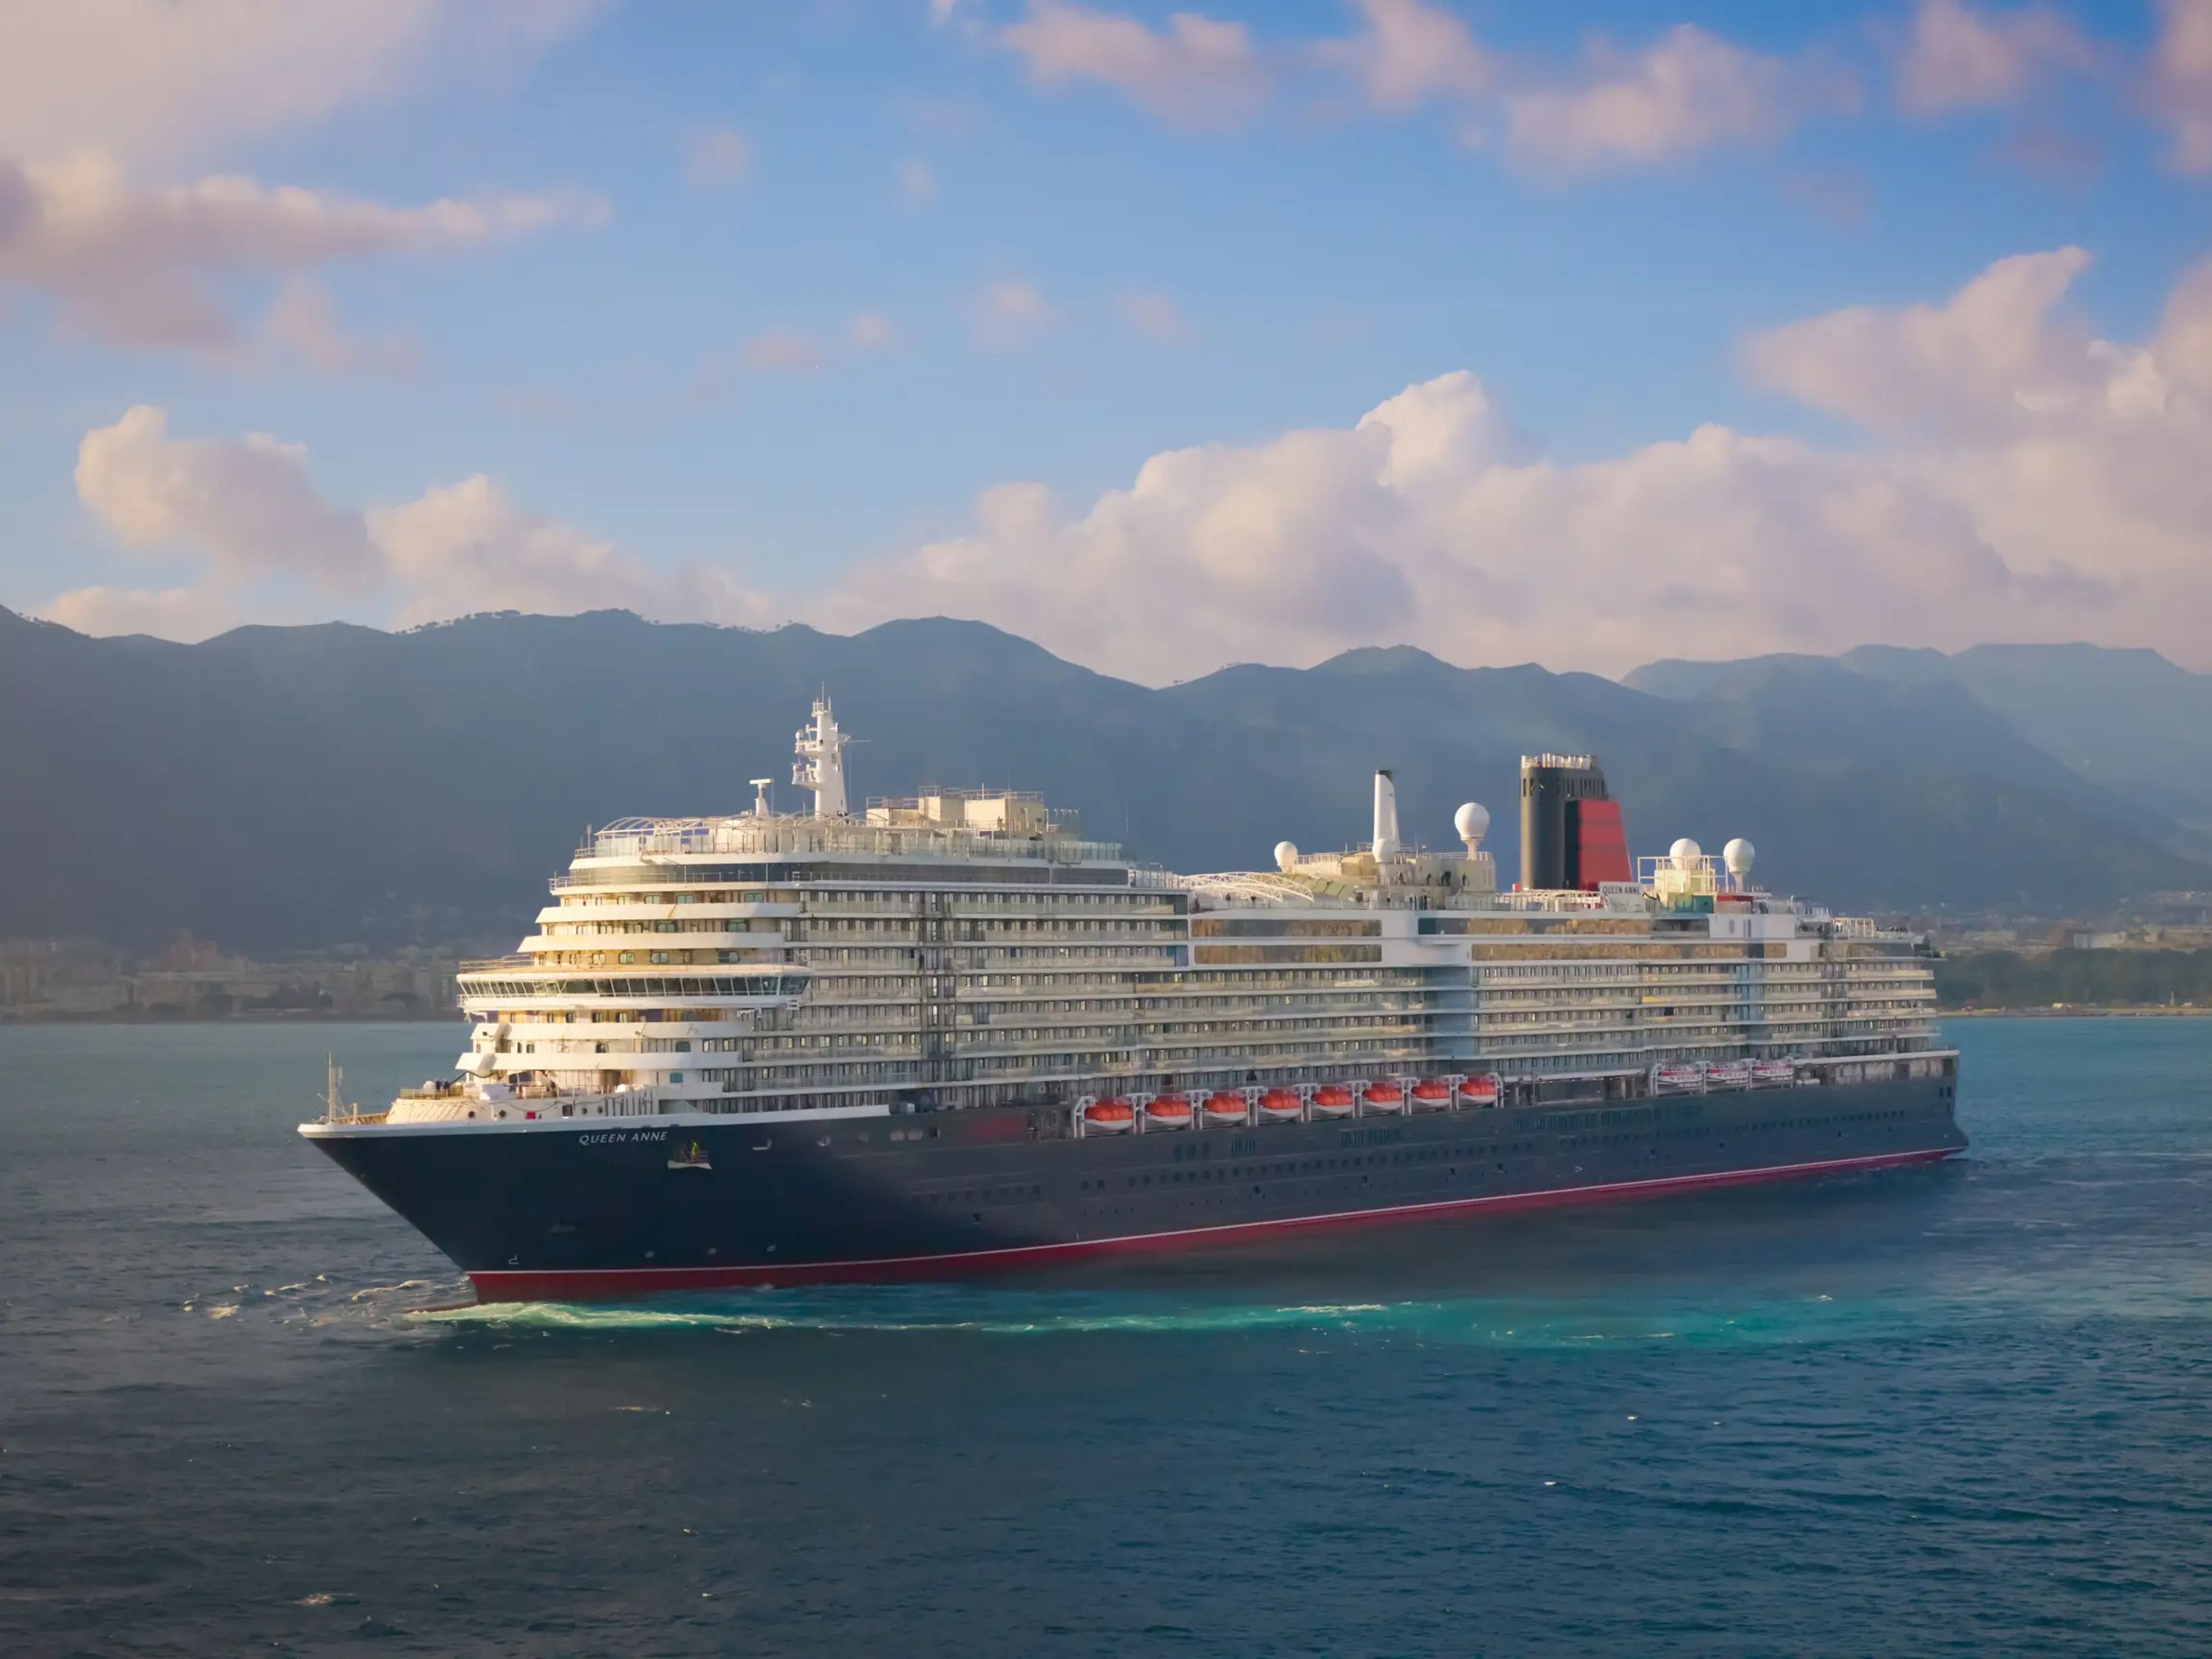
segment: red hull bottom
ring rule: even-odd
[[[1407,1219],[1480,1212],[1492,1212],[1638,1198],[1855,1170],[1868,1170],[1940,1161],[1960,1149],[1944,1147],[1744,1170],[1463,1199],[1097,1239],[926,1255],[769,1267],[722,1267],[476,1272],[468,1275],[481,1302],[583,1301],[658,1292],[843,1282],[879,1283],[936,1279],[1048,1265],[1098,1256],[1239,1242],[1312,1229],[1376,1224]]]

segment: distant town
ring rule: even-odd
[[[0,940],[0,1021],[198,1021],[290,1018],[374,1020],[456,1018],[456,974],[461,951],[406,951],[395,954],[305,956],[280,962],[258,962],[187,936],[157,951],[136,952],[94,942]]]

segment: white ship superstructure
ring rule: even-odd
[[[514,957],[466,966],[459,987],[472,1031],[459,1081],[409,1092],[393,1105],[391,1122],[586,1116],[872,1115],[1289,1090],[1308,1106],[1317,1090],[1494,1077],[1504,1099],[1633,1098],[1676,1087],[1937,1076],[1950,1057],[1936,1048],[1925,941],[1756,888],[1747,842],[1714,860],[1687,840],[1624,878],[1502,891],[1484,839],[1489,814],[1471,803],[1455,815],[1457,848],[1431,852],[1402,838],[1392,775],[1376,774],[1372,840],[1352,852],[1314,855],[1279,844],[1273,871],[1186,877],[1139,866],[1030,793],[947,789],[847,809],[843,734],[825,696],[799,736],[794,781],[814,793],[811,812],[775,813],[762,786],[753,810],[721,817],[628,819],[590,833]],[[1541,842],[1544,811],[1583,816],[1590,869],[1620,823],[1586,757],[1538,757],[1524,767],[1523,830]],[[1577,856],[1573,833],[1534,855],[1567,869]]]

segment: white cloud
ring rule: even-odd
[[[1243,125],[1267,101],[1271,81],[1244,26],[1177,11],[1158,33],[1139,21],[1061,0],[1030,0],[1026,19],[999,31],[999,41],[1023,59],[1031,81],[1047,87],[1085,81],[1114,88],[1172,125],[1226,128]]]
[[[1187,342],[1190,331],[1175,301],[1165,294],[1152,290],[1133,289],[1120,292],[1114,299],[1115,309],[1125,325],[1141,337],[1161,344],[1179,344]]]
[[[686,173],[690,182],[697,188],[723,188],[742,182],[750,171],[754,156],[753,145],[744,135],[726,125],[713,125],[700,130],[690,137],[685,147]]]
[[[1464,22],[1449,11],[1414,0],[1352,0],[1365,25],[1360,33],[1344,40],[1322,42],[1311,50],[1316,61],[1351,78],[1373,107],[1393,112],[1409,111],[1436,97],[1466,98],[1488,91],[1499,78],[1499,64],[1475,40]]]
[[[1670,164],[1728,143],[1765,143],[1781,134],[1809,108],[1834,103],[1841,94],[1839,84],[1769,56],[1755,52],[1683,23],[1641,52],[1625,52],[1601,40],[1589,44],[1579,74],[1566,79],[1518,84],[1504,94],[1506,135],[1514,156],[1539,171],[1564,177]]]
[[[777,330],[761,332],[748,341],[744,351],[745,365],[757,372],[790,374],[812,374],[823,367],[823,356],[812,338],[800,331]]]
[[[969,308],[970,329],[978,343],[994,349],[1012,349],[1028,344],[1058,321],[1058,312],[1034,284],[1024,277],[1005,277],[988,283],[972,301]]]
[[[218,284],[235,276],[299,272],[343,260],[395,254],[433,254],[476,247],[563,225],[592,225],[605,220],[605,204],[572,193],[507,195],[394,207],[307,189],[268,186],[243,177],[217,176],[151,190],[136,186],[106,157],[87,154],[60,161],[0,164],[0,282],[49,293],[71,325],[121,343],[224,351],[240,345],[240,330],[219,298]]]
[[[1753,377],[1861,429],[1836,447],[1702,426],[1683,438],[1571,465],[1542,460],[1475,375],[1455,372],[1405,388],[1352,424],[1155,454],[1127,485],[1069,510],[1038,484],[1009,483],[982,493],[969,531],[853,571],[812,618],[843,627],[916,613],[979,617],[1108,671],[1165,681],[1240,659],[1310,661],[1351,645],[1407,641],[1454,660],[1618,671],[1655,656],[1835,650],[1870,641],[1956,648],[1984,641],[2069,638],[2154,647],[2199,668],[2212,657],[2212,261],[2177,283],[2155,332],[2141,343],[2103,340],[2066,320],[2063,300],[2087,256],[2066,248],[1999,261],[1940,305],[1843,311],[1771,331],[1746,349]],[[125,617],[246,599],[258,578],[287,573],[330,592],[362,592],[408,619],[510,606],[560,611],[622,604],[650,616],[755,622],[793,613],[714,569],[666,570],[515,502],[481,476],[367,513],[333,506],[314,490],[300,450],[271,439],[173,440],[158,410],[139,409],[85,439],[78,488],[90,512],[128,548],[198,553],[204,579],[161,596],[70,595],[72,615]]]
[[[1852,228],[1864,222],[1870,209],[1871,188],[1863,175],[1847,171],[1823,172],[1800,170],[1784,174],[1778,182],[1778,191],[1785,198],[1798,204],[1832,228]]]
[[[758,604],[722,574],[689,568],[669,575],[646,566],[606,541],[557,520],[519,507],[491,479],[478,474],[398,507],[371,510],[364,518],[369,534],[386,557],[398,598],[398,622],[409,624],[498,608],[557,614],[596,608],[623,608],[662,620],[753,621]]]
[[[1679,441],[1571,467],[1533,459],[1480,382],[1462,372],[1407,388],[1352,426],[1155,455],[1128,485],[1066,513],[1038,485],[1003,485],[979,499],[973,532],[866,569],[848,582],[828,618],[848,625],[918,612],[980,617],[1109,671],[1163,681],[1237,659],[1310,660],[1351,645],[1406,640],[1463,663],[1525,661],[1614,672],[1656,655],[1840,649],[1870,640],[1957,647],[1985,640],[2074,638],[2153,646],[2212,668],[2212,264],[2178,286],[2156,337],[2144,347],[2098,341],[2052,319],[2080,254],[2065,250],[2000,264],[1943,307],[1818,319],[1755,343],[1750,357],[1769,381],[1868,425],[1873,447],[1833,449],[1705,426]]]
[[[240,617],[228,595],[203,588],[124,589],[96,585],[64,593],[40,608],[41,617],[84,634],[106,636],[143,634],[183,642],[196,642],[237,626]]]
[[[927,161],[909,157],[899,162],[895,171],[895,177],[901,197],[907,204],[913,207],[924,206],[934,200],[939,191],[939,183],[936,173]]]
[[[202,552],[221,577],[235,580],[277,571],[296,574],[335,590],[358,590],[375,582],[380,560],[357,514],[331,507],[307,476],[305,449],[260,434],[237,440],[179,440],[169,438],[164,410],[138,404],[113,425],[88,432],[81,444],[75,478],[80,498],[99,522],[126,545],[137,550]]]
[[[0,10],[0,153],[27,157],[95,149],[133,161],[167,162],[227,143],[262,136],[392,92],[427,73],[481,67],[496,71],[526,63],[588,19],[598,0],[312,0],[313,3],[251,3],[242,0],[13,0]]]
[[[896,325],[889,316],[878,311],[864,311],[854,315],[848,322],[846,331],[848,342],[855,350],[872,353],[890,350],[900,343],[901,337]]]
[[[92,586],[65,594],[44,607],[45,615],[88,632],[146,631],[193,639],[228,625],[269,580],[292,582],[383,608],[391,620],[403,623],[505,608],[562,612],[616,605],[662,620],[762,621],[768,604],[724,571],[690,566],[670,573],[645,564],[605,539],[515,504],[495,482],[479,474],[398,505],[361,510],[330,502],[311,480],[304,448],[258,434],[239,439],[173,439],[163,410],[142,404],[82,440],[76,477],[79,497],[95,521],[131,552],[200,562],[199,579],[191,585],[155,591]]]
[[[346,332],[337,322],[327,295],[320,285],[306,277],[292,277],[281,285],[262,327],[265,344],[318,372],[329,374],[366,373],[404,378],[420,368],[420,351],[411,336],[398,332],[366,340]]]
[[[2150,92],[2153,106],[2172,131],[2171,165],[2179,172],[2194,174],[2212,173],[2212,0],[2159,0],[2163,23],[2151,67]]]
[[[1769,331],[1748,343],[1746,363],[1756,382],[1873,429],[2015,428],[2085,391],[2103,372],[2087,354],[2079,332],[2053,329],[2050,314],[2090,258],[2083,249],[2071,247],[1999,260],[1940,307],[1916,306],[1897,311],[1857,307]]]
[[[2099,54],[2076,28],[2054,9],[2043,3],[2002,10],[1976,7],[1963,0],[1922,0],[1896,63],[1896,95],[1899,105],[1911,113],[1926,116],[2013,102],[2054,71],[2094,68]]]
[[[1563,70],[1491,51],[1454,12],[1429,0],[1349,0],[1362,24],[1352,34],[1262,53],[1243,27],[1178,12],[1158,32],[1134,18],[1058,0],[1032,0],[1026,21],[1000,31],[999,40],[1025,60],[1032,82],[1051,87],[1086,81],[1112,86],[1172,125],[1231,131],[1257,113],[1273,90],[1278,70],[1300,59],[1345,81],[1369,108],[1399,114],[1441,99],[1461,112],[1460,138],[1468,149],[1485,149],[1500,127],[1513,158],[1531,169],[1560,178],[1674,165],[1707,149],[1771,142],[1811,115],[1854,106],[1858,88],[1847,74],[1814,56],[1793,60],[1753,51],[1686,23],[1637,50],[1594,37],[1577,65]]]

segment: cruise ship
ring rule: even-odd
[[[1691,840],[1632,862],[1620,811],[1594,757],[1541,754],[1522,761],[1520,881],[1500,889],[1480,805],[1460,806],[1443,851],[1401,836],[1393,774],[1375,774],[1370,842],[1342,853],[1273,847],[1272,870],[1184,876],[1138,864],[1029,792],[945,789],[849,807],[843,733],[825,696],[799,733],[793,777],[811,811],[774,811],[762,778],[750,810],[718,817],[628,819],[589,832],[514,956],[465,965],[458,982],[469,1036],[453,1077],[406,1090],[379,1114],[345,1104],[334,1071],[326,1115],[300,1132],[424,1234],[489,1300],[576,1299],[763,1284],[942,1277],[1125,1251],[1176,1252],[1293,1231],[1635,1196],[1925,1163],[1958,1153],[1955,1052],[1937,1046],[1928,941],[1759,889],[1746,840],[1712,859]]]

